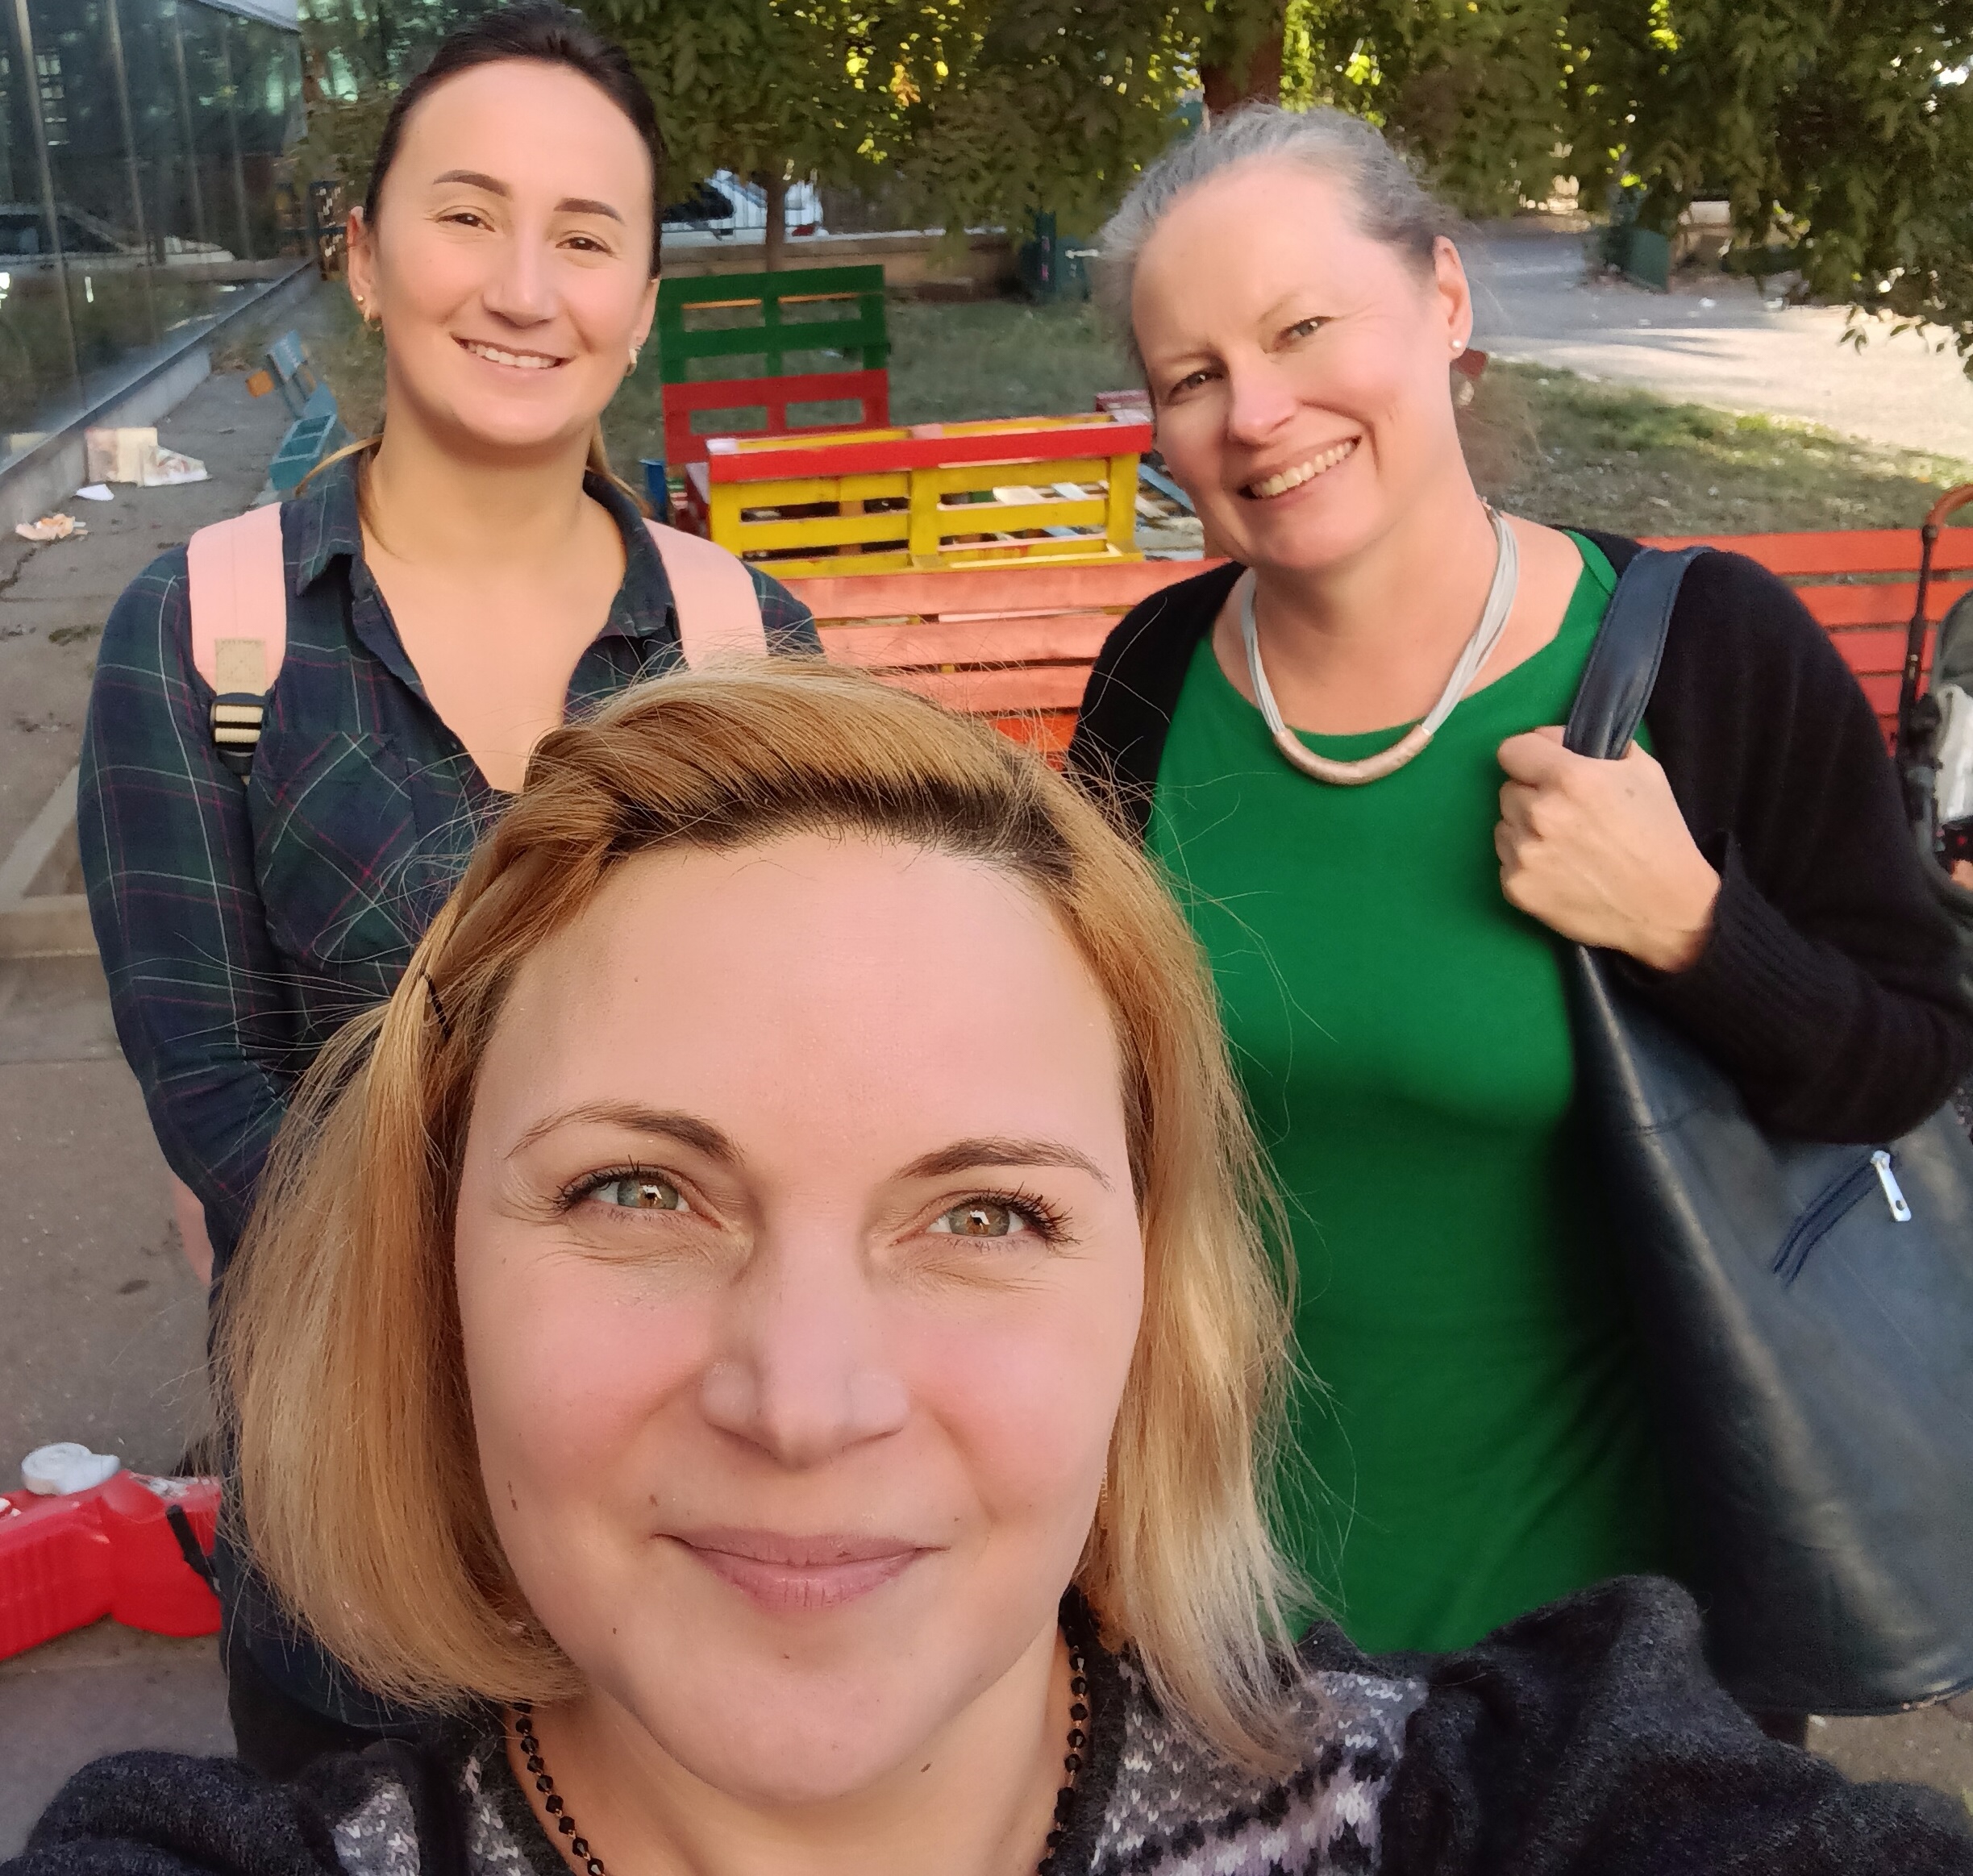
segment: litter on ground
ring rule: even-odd
[[[15,532],[21,538],[34,543],[43,543],[86,535],[86,526],[69,515],[59,512],[45,515],[33,522],[16,524]]]

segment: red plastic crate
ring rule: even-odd
[[[216,1524],[220,1489],[216,1479],[150,1479],[121,1471],[102,1485],[81,1493],[47,1498],[19,1491],[0,1500],[0,1658],[6,1658],[109,1615],[127,1625],[172,1636],[196,1636],[217,1632],[221,1616],[217,1599],[185,1559],[167,1516],[169,1504],[183,1508],[201,1545],[210,1551]]]

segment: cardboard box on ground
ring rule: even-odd
[[[155,426],[127,426],[113,428],[89,428],[85,434],[88,481],[94,483],[127,483],[149,488],[207,480],[207,472],[202,462],[160,446]]]

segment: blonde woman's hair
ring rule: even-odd
[[[373,1690],[417,1704],[566,1696],[580,1678],[531,1611],[500,1548],[477,1459],[453,1275],[453,1226],[476,1075],[518,968],[543,942],[579,917],[618,865],[667,848],[733,849],[810,830],[847,832],[984,862],[1022,883],[1052,911],[1108,1000],[1119,1040],[1128,1139],[1147,1259],[1143,1321],[1111,1441],[1107,1494],[1074,1577],[1113,1645],[1132,1644],[1167,1709],[1232,1759],[1279,1762],[1292,1674],[1291,1579],[1269,1536],[1266,1502],[1289,1356],[1283,1278],[1255,1221],[1264,1185],[1195,941],[1150,864],[1063,778],[987,726],[820,662],[779,661],[662,678],[543,739],[519,795],[477,853],[387,1005],[343,1030],[311,1070],[278,1142],[239,1258],[224,1279],[219,1362],[237,1422],[244,1535],[292,1613]]]

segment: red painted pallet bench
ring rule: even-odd
[[[814,613],[829,659],[858,667],[954,709],[989,717],[1005,731],[1055,757],[1066,748],[1092,663],[1109,630],[1130,606],[1168,584],[1202,570],[1201,563],[1134,560],[1064,565],[1047,564],[798,578],[786,583]]]
[[[1865,691],[1888,738],[1893,730],[1909,619],[1914,609],[1921,547],[1920,531],[1916,528],[1659,539],[1650,544],[1672,547],[1698,543],[1744,554],[1789,580],[1813,617],[1827,630]],[[1934,626],[1953,602],[1973,585],[1973,528],[1946,527],[1939,532],[1925,613]],[[1925,665],[1929,666],[1932,634],[1928,634]]]
[[[787,583],[814,610],[830,658],[860,667],[951,707],[992,718],[999,726],[1054,755],[1066,747],[1091,663],[1110,627],[1137,601],[1217,562],[1150,561],[1057,568],[1042,566],[796,579]],[[1914,604],[1921,537],[1917,528],[1704,537],[1705,544],[1745,554],[1790,581],[1857,675],[1888,736],[1894,718],[1908,624]],[[1947,528],[1939,535],[1926,614],[1933,625],[1973,582],[1973,528]],[[1685,546],[1700,537],[1654,539],[1658,546]]]
[[[706,460],[709,437],[694,430],[694,418],[706,413],[723,414],[729,420],[725,427],[739,434],[785,436],[825,433],[840,429],[882,428],[889,423],[888,371],[880,368],[789,375],[768,378],[714,380],[665,385],[662,393],[666,460],[676,468]],[[792,420],[789,406],[853,402],[858,414],[847,422],[806,423]],[[756,410],[765,413],[765,423],[756,430],[743,421]]]

